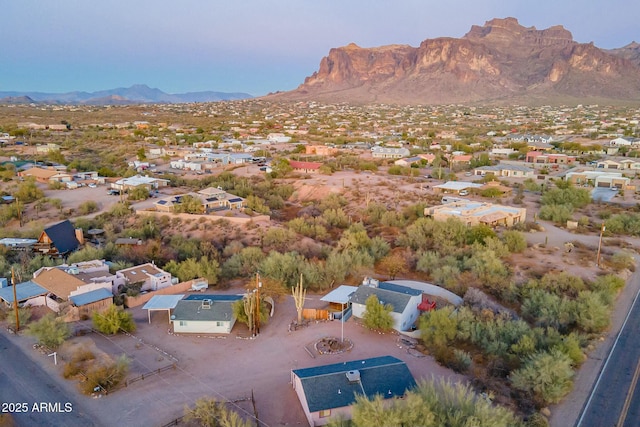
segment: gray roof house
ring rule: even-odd
[[[190,295],[186,298],[177,302],[170,317],[173,327],[175,333],[230,333],[236,321],[232,306],[234,302],[242,299],[242,295],[222,295],[201,294],[197,295]]]
[[[351,297],[353,316],[362,318],[366,310],[366,300],[372,295],[376,295],[380,303],[385,304],[390,304],[393,308],[391,314],[394,319],[394,329],[401,331],[410,330],[419,316],[418,306],[422,300],[422,291],[420,290],[386,282],[382,282],[378,283],[374,280],[370,280],[358,287],[354,294]]]
[[[415,387],[416,383],[405,362],[391,356],[377,357],[309,368],[291,370],[291,383],[298,396],[307,419],[311,427],[325,425],[337,414],[351,419],[351,408],[359,394],[371,398],[379,394],[386,399],[403,397],[407,391]]]

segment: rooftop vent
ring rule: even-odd
[[[349,382],[352,383],[359,382],[360,380],[360,372],[357,370],[352,370],[347,372],[346,371],[346,376]]]
[[[203,299],[202,302],[202,308],[205,309],[209,309],[211,308],[212,300],[210,299]]]
[[[79,269],[76,267],[69,267],[66,272],[69,274],[74,275],[80,274],[79,273]]]

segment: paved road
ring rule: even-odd
[[[602,372],[595,385],[594,389],[585,406],[584,412],[578,420],[576,427],[636,427],[640,425],[640,341],[638,337],[640,333],[640,298],[636,298],[632,308],[616,341],[609,359],[603,367]]]
[[[0,412],[11,412],[14,420],[18,426],[33,427],[45,426],[50,427],[85,427],[98,426],[81,409],[77,400],[71,397],[54,382],[49,374],[24,354],[22,350],[0,333]]]

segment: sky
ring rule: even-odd
[[[74,91],[95,91],[144,84],[172,93],[205,91],[242,92],[257,96],[294,89],[318,68],[320,61],[332,48],[354,43],[364,48],[393,44],[405,44],[417,47],[422,40],[442,37],[462,37],[474,25],[481,25],[494,18],[516,17],[522,26],[541,29],[560,24],[571,32],[575,41],[607,49],[625,46],[633,41],[640,41],[640,1],[610,0],[606,2],[591,0],[446,0],[388,0],[122,0],[94,1],[90,0],[1,0],[3,18],[0,33],[0,91],[34,91],[58,93]]]

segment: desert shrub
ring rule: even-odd
[[[463,373],[468,371],[471,366],[472,361],[471,357],[469,353],[463,350],[457,349],[453,349],[453,353],[454,357],[452,361],[454,363],[450,367],[457,372]]]
[[[627,269],[631,271],[635,271],[635,259],[630,253],[623,251],[619,252],[616,252],[609,261],[610,264],[613,269],[618,272]]]
[[[604,331],[610,325],[610,318],[611,310],[609,306],[603,299],[599,293],[588,291],[582,291],[578,296],[575,302],[575,318],[576,326],[583,331],[589,333],[596,333]]]
[[[203,278],[207,279],[209,284],[212,285],[216,284],[220,275],[220,267],[217,260],[207,258],[209,257],[203,255],[200,259],[189,258],[181,262],[177,262],[174,260],[169,261],[164,267],[165,270],[178,278],[181,282],[183,282],[197,278]]]
[[[521,232],[513,230],[507,230],[502,233],[502,241],[506,244],[508,248],[511,253],[520,253],[524,251],[527,247],[527,243],[525,235]]]
[[[559,224],[565,223],[572,218],[573,211],[573,207],[568,204],[562,204],[560,205],[545,205],[541,207],[539,213],[539,217],[544,220],[549,220]]]
[[[26,307],[18,309],[18,319],[21,329],[26,327],[30,319],[32,314],[30,309]],[[9,327],[14,331],[16,327],[16,319],[15,314],[12,309],[11,312],[7,313],[7,317],[6,319]]]
[[[358,395],[353,410],[352,427],[384,426],[421,426],[426,427],[449,426],[462,426],[469,422],[475,426],[510,427],[522,427],[522,421],[509,409],[493,404],[490,400],[477,395],[469,385],[461,382],[451,382],[447,380],[425,381],[419,383],[416,389],[408,391],[404,399],[387,401],[381,395],[371,399]]]
[[[54,349],[61,345],[71,334],[71,331],[68,325],[60,318],[56,318],[53,313],[49,313],[37,321],[30,324],[27,329],[27,333],[33,336],[38,340],[39,344],[43,345],[49,348]]]
[[[132,314],[114,305],[112,305],[102,313],[96,312],[93,315],[93,325],[100,332],[111,335],[115,334],[121,331],[130,332],[135,331],[136,327]]]
[[[71,356],[71,360],[65,365],[63,372],[63,376],[67,379],[75,376],[80,373],[84,371],[85,362],[95,360],[95,354],[83,346],[75,351]]]
[[[331,227],[342,228],[347,228],[350,223],[350,219],[348,215],[340,208],[331,208],[326,210],[322,213],[322,217],[327,225]]]
[[[640,236],[640,213],[625,212],[620,214],[611,215],[605,222],[607,232],[614,234],[625,234],[633,236]]]
[[[185,407],[184,412],[184,420],[188,422],[195,421],[199,426],[206,427],[251,427],[251,423],[242,419],[238,413],[228,408],[224,402],[219,402],[211,398],[202,398],[197,400],[193,408]]]
[[[457,329],[458,323],[457,318],[453,311],[453,307],[447,306],[443,308],[426,312],[420,317],[419,323],[419,327],[422,340],[429,345],[442,348],[448,346],[455,338],[457,334]]]
[[[87,379],[80,384],[81,391],[86,394],[92,394],[98,389],[102,391],[108,392],[114,389],[121,381],[125,379],[128,373],[130,361],[123,353],[116,361],[107,363],[99,363],[91,364],[85,375]]]
[[[526,421],[525,427],[549,427],[549,423],[546,417],[540,413],[538,412],[534,412],[536,413],[531,414]]]
[[[263,251],[258,247],[247,247],[232,255],[222,266],[221,271],[221,275],[226,278],[246,277],[256,272],[260,264],[266,257]]]
[[[576,209],[582,208],[590,203],[591,199],[589,190],[581,188],[577,188],[570,185],[565,188],[556,188],[546,191],[541,197],[540,201],[542,205],[568,205]]]
[[[531,356],[525,363],[523,367],[513,372],[510,376],[511,384],[517,389],[532,393],[537,403],[541,406],[552,403],[557,403],[572,390],[573,383],[572,379],[574,374],[571,359],[565,354],[558,350],[553,350],[549,352],[545,351],[539,352]]]
[[[98,205],[95,201],[91,200],[87,200],[86,202],[82,202],[78,208],[78,213],[81,215],[89,215],[89,214],[97,211],[98,209]]]

